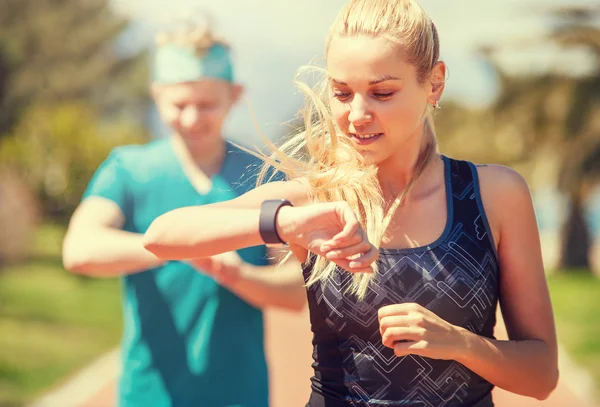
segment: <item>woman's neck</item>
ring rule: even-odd
[[[395,199],[411,182],[415,177],[424,178],[431,172],[431,168],[437,168],[439,154],[431,149],[435,147],[427,134],[419,137],[413,136],[406,142],[401,150],[383,162],[378,165],[378,177],[381,189],[386,201]]]

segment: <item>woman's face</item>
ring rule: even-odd
[[[327,64],[330,82],[330,105],[335,120],[339,128],[351,141],[367,162],[378,164],[388,159],[403,148],[416,134],[420,135],[428,102],[432,103],[432,85],[418,83],[417,69],[404,59],[401,47],[384,38],[376,38],[368,36],[349,37],[335,38],[330,43],[327,56]]]

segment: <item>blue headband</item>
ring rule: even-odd
[[[195,50],[186,48],[175,44],[165,44],[157,49],[155,57],[154,76],[154,82],[160,84],[171,84],[194,81],[210,78],[223,80],[229,82],[233,82],[233,68],[229,49],[223,45],[217,44],[214,45],[202,55],[197,55]]]

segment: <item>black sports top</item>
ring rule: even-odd
[[[491,395],[494,386],[456,361],[431,359],[413,355],[396,357],[391,349],[383,346],[378,323],[378,309],[387,305],[409,302],[418,303],[452,324],[463,327],[477,334],[492,338],[498,297],[498,259],[490,229],[482,205],[476,168],[473,164],[444,157],[447,205],[447,222],[443,234],[434,242],[426,246],[406,249],[381,249],[378,273],[363,301],[344,293],[353,280],[350,273],[337,269],[327,284],[317,283],[307,289],[313,338],[314,375],[312,379],[312,394],[306,407],[364,407],[368,406],[437,407],[493,407]],[[306,281],[310,272],[310,265],[303,270]]]

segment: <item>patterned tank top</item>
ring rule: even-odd
[[[381,249],[378,273],[363,301],[344,293],[353,280],[350,273],[338,269],[326,284],[317,283],[307,289],[313,338],[313,362],[312,393],[307,407],[378,407],[382,406],[423,407],[493,407],[491,392],[494,386],[456,361],[431,359],[414,355],[396,357],[392,349],[383,346],[377,316],[379,308],[387,305],[410,302],[420,304],[450,323],[467,329],[479,335],[493,338],[498,297],[498,257],[482,203],[476,167],[471,163],[443,157],[445,166],[447,221],[442,235],[434,242],[426,246],[404,249]],[[305,281],[311,272],[309,264],[303,270]]]

